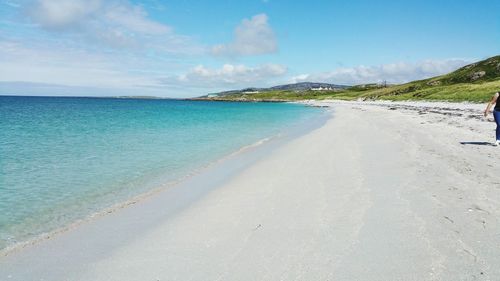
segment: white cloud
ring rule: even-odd
[[[458,59],[448,59],[444,60],[426,60],[416,63],[409,63],[403,62],[373,66],[359,66],[351,68],[340,68],[329,72],[325,72],[314,74],[302,74],[292,78],[292,82],[316,81],[333,83],[338,84],[352,85],[359,84],[380,82],[385,80],[390,83],[402,83],[431,77],[448,73],[457,69],[471,62],[470,60]]]
[[[276,64],[264,64],[251,67],[244,65],[225,64],[218,68],[212,68],[201,65],[196,66],[186,70],[181,61],[158,60],[159,58],[148,59],[140,54],[135,55],[131,54],[124,56],[120,53],[98,52],[60,46],[56,48],[41,45],[33,46],[26,46],[21,42],[0,40],[0,93],[19,94],[28,94],[105,95],[149,95],[179,97],[198,96],[216,90],[268,85],[275,79],[283,78],[287,72],[286,66]],[[184,70],[185,74],[181,75],[167,74],[171,71],[180,72]]]
[[[266,64],[253,67],[227,64],[220,68],[194,67],[193,60],[201,57],[192,55],[207,55],[206,49],[192,41],[190,37],[176,34],[170,26],[154,20],[148,16],[145,6],[136,5],[130,0],[27,0],[22,3],[22,8],[30,23],[15,21],[13,27],[21,26],[35,36],[23,36],[0,31],[0,93],[10,92],[16,95],[16,86],[19,94],[52,94],[51,91],[71,95],[75,94],[96,95],[124,94],[170,96],[184,97],[204,94],[214,88],[237,87],[248,84],[257,86],[268,83],[274,77],[283,77],[287,70],[284,66],[273,64]],[[267,24],[267,17],[257,16],[246,23],[252,25]],[[186,73],[177,77],[176,73]]]
[[[203,49],[195,44],[189,37],[176,34],[171,26],[152,20],[142,6],[135,5],[125,0],[36,0],[34,4],[27,7],[29,19],[39,27],[49,31],[72,36],[72,40],[81,39],[87,43],[98,44],[113,48],[144,49],[173,53],[201,53]]]
[[[244,19],[236,28],[234,34],[234,41],[230,43],[226,44],[217,45],[212,48],[212,53],[216,55],[227,56],[244,56],[266,54],[276,52],[278,48],[277,40],[274,32],[268,22],[268,16],[265,14],[258,14],[249,19]]]
[[[219,88],[227,86],[238,87],[255,86],[254,83],[262,83],[267,84],[269,79],[282,76],[287,72],[287,68],[285,66],[276,64],[265,64],[254,67],[250,67],[243,65],[224,64],[221,68],[217,69],[208,68],[202,65],[199,65],[193,68],[186,74],[180,75],[176,77],[164,80],[165,83],[178,83],[187,84],[193,87],[200,87]]]
[[[142,7],[136,6],[119,5],[115,5],[106,11],[105,18],[111,22],[117,25],[127,29],[131,31],[136,32],[143,34],[165,34],[173,30],[171,27],[165,25],[148,19],[148,15]]]
[[[114,57],[107,55],[102,55],[74,49],[61,47],[57,49],[38,47],[29,48],[15,41],[0,41],[0,82],[7,82],[20,81],[34,83],[56,84],[60,85],[78,87],[125,88],[134,88],[143,85],[159,85],[155,78],[147,75],[138,75],[122,70],[130,67],[130,63],[124,60],[123,57]]]
[[[96,15],[98,11],[102,8],[102,4],[100,0],[37,0],[29,10],[29,14],[34,22],[40,25],[41,27],[49,29],[62,29],[73,28],[83,23]]]

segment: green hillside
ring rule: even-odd
[[[431,78],[398,85],[392,85],[384,87],[376,84],[359,85],[343,89],[336,89],[332,91],[303,91],[275,90],[249,94],[241,93],[219,97],[203,98],[214,100],[242,100],[246,101],[265,100],[273,101],[284,100],[327,99],[358,100],[356,99],[369,100],[425,100],[458,101],[484,102],[490,99],[493,93],[500,90],[500,56],[496,56],[485,60],[468,65],[448,74]]]

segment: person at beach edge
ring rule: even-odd
[[[500,97],[500,92],[496,92],[492,98],[492,99],[488,104],[486,109],[484,112],[484,116],[487,117],[493,104],[495,104],[495,106],[493,110],[493,115],[497,126],[496,131],[496,140],[494,143],[495,147],[496,146],[500,145],[500,102],[499,95]]]

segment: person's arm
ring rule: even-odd
[[[487,117],[489,113],[492,106],[496,103],[499,96],[499,92],[495,93],[493,97],[492,98],[492,99],[488,104],[484,112],[484,116]]]

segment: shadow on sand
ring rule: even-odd
[[[479,145],[494,146],[494,144],[489,142],[477,142],[473,141],[471,142],[460,142],[460,144],[465,145]]]

